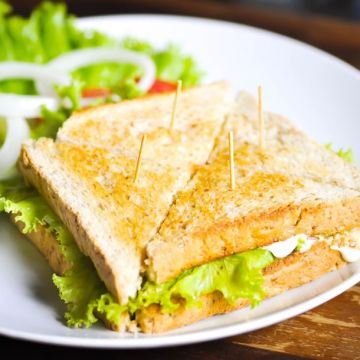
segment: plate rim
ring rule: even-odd
[[[314,308],[332,299],[360,282],[360,271],[358,270],[348,278],[337,285],[309,299],[302,302],[251,320],[251,322],[241,322],[188,333],[176,334],[166,333],[153,336],[125,338],[102,338],[53,335],[43,334],[36,334],[26,331],[9,329],[0,325],[0,335],[15,339],[38,342],[37,343],[84,348],[133,349],[157,348],[184,345],[219,339],[249,332],[275,324]],[[122,14],[102,15],[76,18],[76,22],[83,27],[87,22],[102,21],[109,19],[129,18],[129,20],[137,18],[172,20],[177,21],[202,22],[210,25],[220,25],[228,27],[239,28],[269,36],[273,36],[316,53],[348,73],[360,81],[360,71],[350,64],[332,54],[301,41],[279,33],[251,26],[229,21],[219,20],[193,16],[150,14],[143,14]]]
[[[119,338],[101,338],[69,336],[34,334],[26,331],[8,330],[0,326],[0,334],[10,338],[32,341],[39,343],[82,348],[132,349],[161,348],[175,346],[188,345],[202,342],[216,340],[232,336],[239,335],[273,325],[298,315],[314,308],[332,299],[353,286],[360,281],[360,272],[356,272],[347,279],[334,287],[312,298],[295,305],[290,306],[286,308],[252,320],[249,323],[245,322],[241,322],[234,324],[221,326],[220,328],[216,328],[181,334],[166,334],[146,335],[140,338],[135,336],[132,338],[121,338],[119,333]],[[247,323],[253,325],[239,331],[239,327],[244,327]]]
[[[335,62],[337,66],[341,66],[346,71],[350,71],[360,82],[360,69],[359,69],[337,56],[301,40],[273,31],[245,24],[239,23],[233,21],[221,20],[197,16],[181,15],[165,14],[153,13],[155,14],[137,13],[131,13],[127,14],[107,14],[91,16],[79,17],[76,18],[76,23],[83,27],[86,22],[101,21],[106,21],[107,19],[128,18],[137,18],[139,17],[153,19],[171,19],[177,21],[202,22],[215,25],[227,26],[229,27],[246,29],[246,30],[260,34],[274,36],[283,40],[283,41],[287,41],[299,46],[307,48],[307,50],[316,52],[321,56]]]

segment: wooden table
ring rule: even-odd
[[[247,334],[213,342],[175,348],[140,351],[111,351],[97,355],[120,359],[143,359],[147,357],[158,359],[228,359],[233,358],[244,359],[291,359],[306,358],[350,360],[360,359],[360,284],[318,308],[274,326]],[[291,36],[321,48],[360,68],[360,24],[345,22],[340,20],[316,16],[305,16],[287,12],[258,9],[248,6],[242,6],[229,3],[217,3],[206,0],[126,0],[68,0],[70,10],[79,15],[90,15],[110,13],[140,12],[145,13],[167,13],[209,17],[249,24]],[[32,356],[45,355],[49,357],[55,355],[64,356],[87,356],[97,354],[100,350],[85,350],[47,346],[0,338],[0,347],[3,351],[10,350],[14,356],[21,355]],[[39,1],[29,0],[11,0],[18,12],[26,13]]]

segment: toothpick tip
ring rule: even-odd
[[[174,99],[173,104],[171,118],[169,129],[170,129],[170,133],[172,133],[174,128],[176,111],[177,102],[182,88],[182,80],[178,80],[177,83],[177,88],[176,90]]]
[[[233,132],[234,131],[230,130],[228,135],[229,147],[229,162],[230,182],[230,189],[233,191],[235,188],[235,180],[234,161],[234,151],[233,136]]]
[[[261,85],[259,85],[258,88],[258,112],[259,132],[259,147],[262,152],[265,148],[265,126],[264,122],[263,105],[263,90]]]
[[[143,147],[146,137],[145,133],[142,137],[139,150],[136,166],[134,178],[134,183],[136,183],[138,181],[140,169],[141,161],[142,159]]]

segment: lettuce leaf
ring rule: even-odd
[[[195,62],[190,56],[183,55],[178,47],[171,45],[162,51],[156,51],[149,43],[129,37],[120,41],[97,31],[81,30],[76,27],[75,18],[67,13],[66,5],[62,3],[45,2],[39,5],[27,19],[17,16],[10,16],[11,6],[0,0],[0,41],[2,49],[0,56],[0,61],[13,60],[32,62],[41,64],[49,61],[64,53],[76,49],[101,46],[123,48],[147,54],[152,57],[156,65],[158,77],[164,80],[173,81],[182,80],[185,87],[197,84],[200,80],[202,75]],[[117,87],[130,80],[135,81],[141,74],[141,69],[131,64],[122,64],[109,63],[88,66],[74,71],[73,75],[84,83],[84,87],[105,87],[116,91]],[[24,80],[9,80],[0,82],[0,92],[10,92],[28,94],[32,94],[36,92],[32,82]]]
[[[55,235],[60,244],[62,253],[70,264],[75,263],[79,258],[84,256],[80,251],[73,240],[69,232],[58,217],[51,209],[42,196],[39,195],[35,189],[26,185],[20,174],[18,177],[0,182],[0,211],[15,215],[15,220],[23,223],[24,227],[22,231],[25,234],[35,231],[38,226],[45,226],[48,232]]]
[[[0,43],[2,47],[2,51],[0,53],[0,61],[11,60],[13,59],[12,54],[12,41],[9,36],[7,32],[7,25],[5,19],[6,16],[10,13],[12,9],[11,6],[3,1],[0,1]]]
[[[104,284],[99,277],[90,259],[82,255],[74,264],[72,268],[66,272],[63,276],[53,274],[53,281],[59,290],[61,299],[67,304],[68,310],[65,315],[68,326],[77,327],[88,327],[97,322],[97,318],[95,316],[95,312],[102,313],[108,321],[117,324],[120,322],[122,313],[127,310],[127,306],[119,305],[108,292]]]
[[[142,75],[142,71],[139,67],[132,64],[104,63],[106,64],[98,64],[84,67],[73,72],[73,77],[78,79],[83,82],[85,88],[109,88],[116,92],[117,86],[121,85],[125,81],[130,79],[134,80]]]
[[[170,45],[164,50],[153,54],[153,59],[156,65],[157,71],[157,77],[163,80],[174,82],[178,80],[182,80],[183,86],[187,87],[195,85],[199,83],[203,75],[202,71],[200,71],[197,65],[194,60],[190,57],[182,54],[178,46]]]
[[[345,161],[349,163],[354,163],[355,161],[355,160],[352,149],[350,148],[346,150],[341,149],[341,148],[337,151],[333,150],[331,142],[327,144],[325,144],[325,148],[329,151],[334,152],[334,153]]]
[[[57,135],[58,130],[71,113],[68,109],[62,108],[56,111],[53,111],[43,106],[41,112],[41,119],[37,119],[28,121],[30,126],[30,130],[31,138],[36,139],[43,137],[49,137],[53,138]]]
[[[0,117],[0,148],[3,145],[6,135],[7,128],[6,123],[4,118]]]
[[[73,112],[81,107],[81,95],[83,87],[83,83],[75,78],[71,83],[72,84],[61,86],[59,85],[55,87],[56,92],[66,106],[62,105],[58,110],[54,111],[42,106],[41,119],[30,120],[29,123],[31,132],[31,136],[34,140],[40,137],[55,137],[58,130],[62,125],[66,119],[68,119]]]
[[[135,312],[139,308],[153,304],[161,304],[163,312],[173,312],[179,305],[173,302],[173,298],[180,297],[186,299],[186,306],[201,306],[200,296],[208,294],[218,290],[230,304],[234,304],[240,298],[248,299],[253,307],[261,302],[265,295],[262,287],[263,281],[262,269],[272,263],[275,260],[271,253],[267,250],[261,248],[226,257],[194,268],[183,273],[178,277],[163,284],[157,284],[147,281],[139,292],[136,298],[131,300],[129,306],[131,312]]]
[[[68,14],[66,4],[62,3],[44,2],[34,9],[28,18],[24,18],[14,15],[9,16],[11,12],[11,6],[0,0],[0,42],[2,46],[2,50],[0,54],[0,61],[9,60],[15,60],[39,63],[45,63],[66,52],[75,49],[87,47],[108,46],[114,46],[117,42],[113,39],[96,31],[83,31],[77,28],[75,24],[75,17]]]

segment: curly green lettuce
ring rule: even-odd
[[[248,299],[253,307],[257,305],[263,300],[265,295],[262,286],[264,280],[262,270],[274,261],[273,255],[267,250],[258,248],[253,250],[229,256],[194,268],[186,271],[178,277],[163,284],[156,284],[147,280],[138,293],[135,299],[130,299],[129,308],[132,313],[142,307],[146,307],[152,304],[161,304],[163,312],[172,313],[179,305],[173,301],[174,298],[179,297],[186,300],[186,306],[201,306],[201,302],[200,297],[217,291],[221,292],[224,297],[230,304],[234,304],[238,299]]]
[[[4,119],[0,117],[0,148],[4,142],[6,134],[6,128],[7,128],[6,124],[5,119]]]
[[[58,288],[61,299],[66,303],[68,308],[65,316],[68,326],[75,327],[88,327],[97,322],[96,313],[100,313],[111,323],[119,325],[121,320],[122,313],[127,310],[127,306],[119,305],[108,292],[104,284],[99,277],[90,259],[83,256],[62,276],[54,274],[53,281]]]
[[[340,149],[337,151],[333,150],[332,145],[331,143],[327,143],[326,145],[325,143],[325,148],[329,151],[333,152],[334,153],[345,161],[349,163],[354,163],[355,161],[355,160],[352,149],[350,148],[346,150],[342,149]]]
[[[264,298],[262,269],[273,262],[274,258],[269,251],[262,249],[257,249],[223,258],[194,268],[184,272],[178,277],[163,284],[156,284],[150,281],[145,282],[135,298],[130,299],[129,304],[125,306],[118,304],[108,292],[104,284],[99,277],[90,259],[83,255],[67,229],[41,196],[33,189],[25,185],[22,178],[0,182],[0,211],[15,215],[15,220],[24,223],[23,233],[25,234],[36,230],[38,226],[42,226],[57,239],[65,259],[72,266],[62,275],[53,275],[53,280],[59,291],[61,299],[67,304],[67,311],[65,317],[68,325],[74,327],[88,327],[98,321],[94,313],[101,313],[109,322],[119,325],[122,312],[129,311],[133,314],[139,309],[152,304],[160,304],[164,312],[174,312],[179,305],[172,300],[178,296],[186,300],[186,306],[201,306],[200,296],[216,291],[220,291],[230,304],[241,298],[248,299],[254,307]]]
[[[178,47],[171,45],[161,51],[155,50],[149,43],[131,38],[126,38],[121,41],[96,31],[81,30],[76,27],[76,18],[68,14],[66,5],[62,3],[43,2],[31,14],[29,18],[22,18],[11,14],[11,6],[0,0],[0,41],[2,49],[0,56],[0,61],[17,60],[43,64],[71,50],[93,47],[104,47],[123,48],[147,54],[153,58],[157,69],[157,74],[160,79],[171,81],[182,80],[184,86],[196,85],[201,80],[202,74],[194,60],[190,57],[182,54]],[[118,92],[118,87],[123,81],[134,80],[142,74],[139,67],[129,64],[122,64],[110,63],[93,65],[74,71],[73,75],[84,83],[85,87],[106,87]],[[22,80],[9,80],[0,82],[0,91],[28,94],[36,92],[31,82]]]

